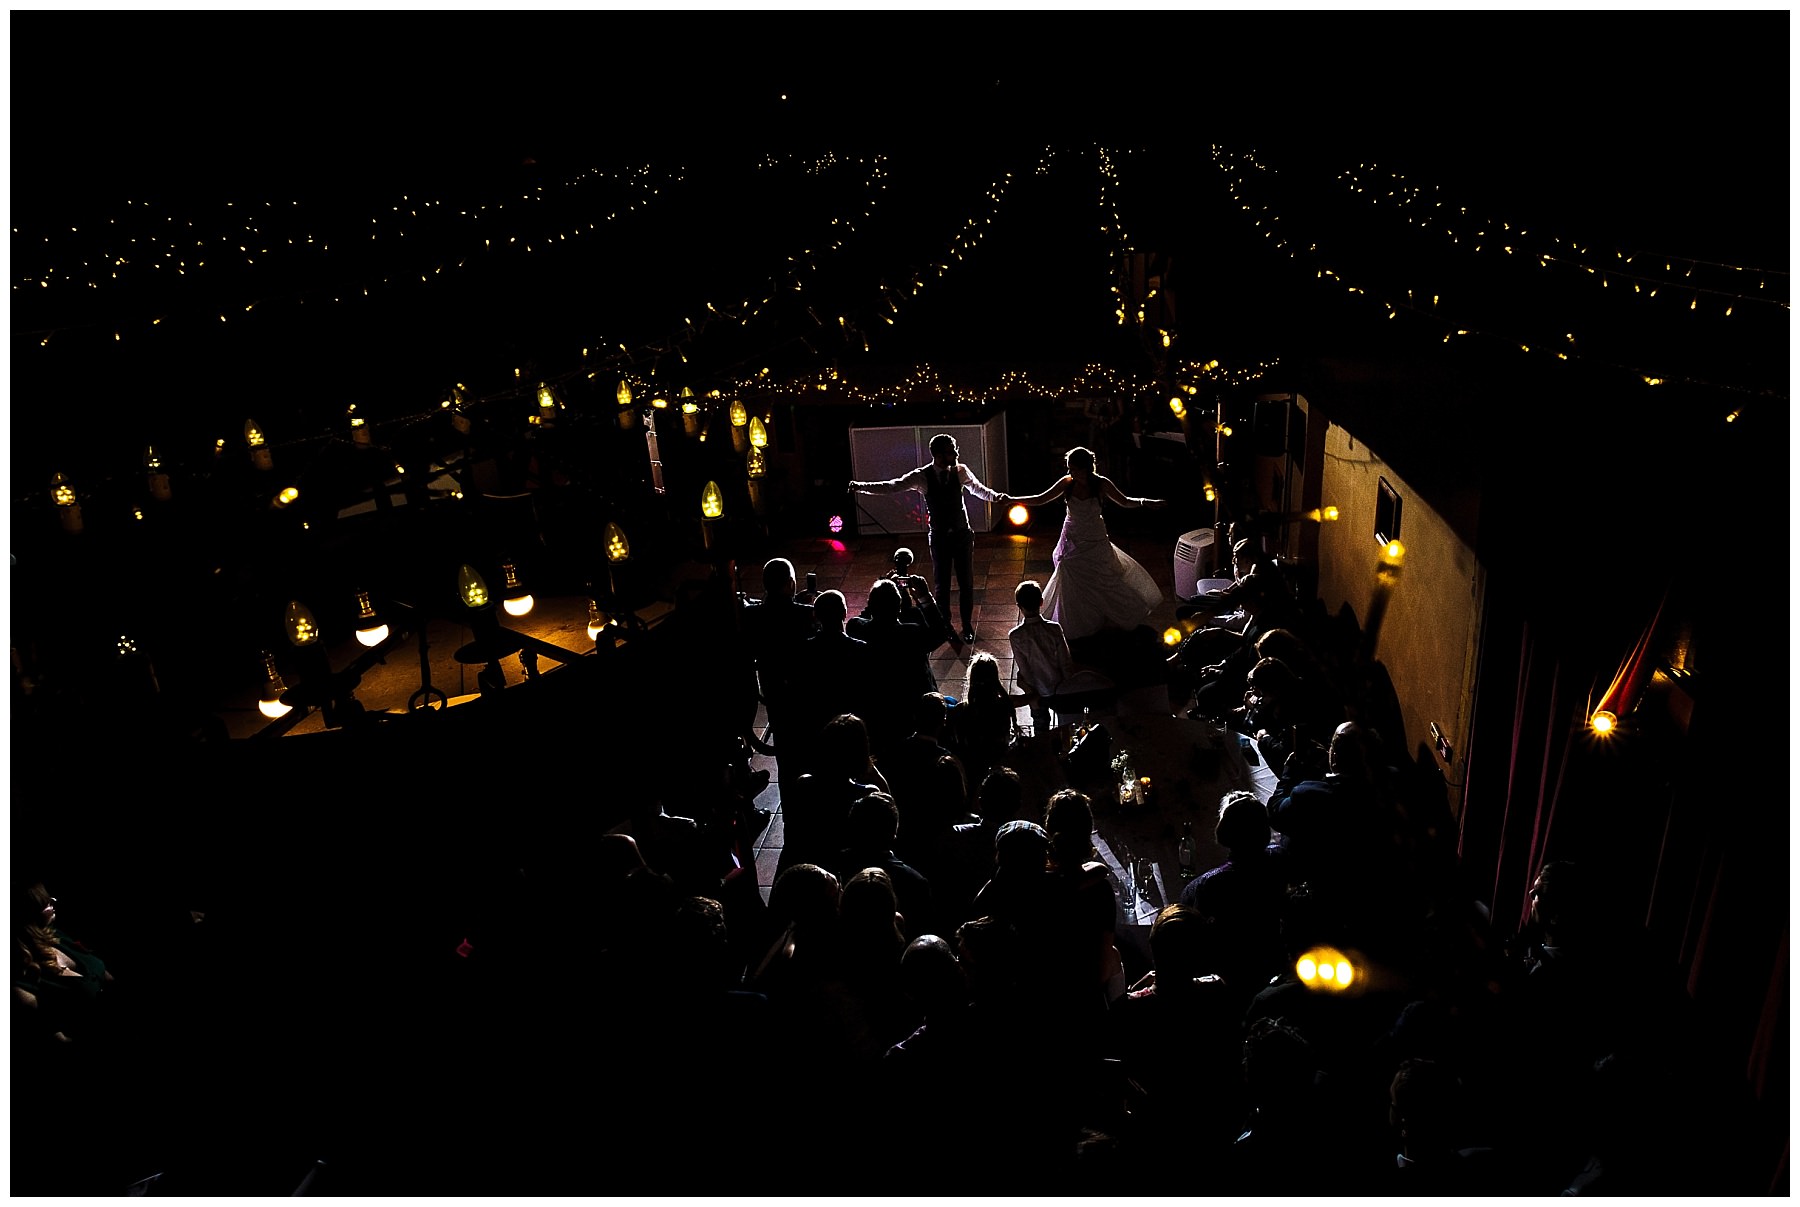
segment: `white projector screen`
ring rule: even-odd
[[[947,433],[957,440],[960,459],[978,479],[997,491],[1011,491],[1007,469],[1005,416],[1003,412],[981,425],[946,425],[926,427],[860,427],[850,429],[852,476],[857,481],[881,481],[895,478],[930,461],[929,441],[938,433]],[[909,490],[892,494],[852,496],[860,534],[925,532],[929,526],[923,495]],[[998,507],[968,495],[967,501],[971,525],[976,532],[991,531],[998,519]]]

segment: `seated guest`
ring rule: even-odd
[[[1227,861],[1191,881],[1181,891],[1180,902],[1212,920],[1220,967],[1241,1007],[1284,966],[1286,954],[1281,931],[1287,884],[1284,855],[1269,848],[1271,832],[1264,806],[1252,791],[1234,789],[1221,798],[1215,833],[1216,842],[1227,849]]]
[[[1111,692],[1115,684],[1099,671],[1076,665],[1061,625],[1040,615],[1044,591],[1036,580],[1025,580],[1015,588],[1015,602],[1021,613],[1021,623],[1009,632],[1008,639],[1014,660],[1015,686],[1038,697],[1030,706],[1036,730],[1040,734],[1047,732],[1050,709],[1071,713],[1094,701],[1092,694]]]
[[[1015,734],[1016,710],[1035,699],[1034,693],[1010,693],[1000,678],[998,661],[990,654],[981,651],[970,658],[964,695],[951,716],[956,751],[971,777],[980,778],[1006,758]]]
[[[780,870],[799,863],[830,861],[844,845],[843,828],[852,802],[869,791],[889,792],[889,786],[870,756],[866,726],[856,714],[842,714],[823,727],[816,746],[815,770],[799,777],[783,795],[784,840],[780,860]]]
[[[904,916],[904,935],[909,940],[933,929],[934,916],[931,884],[920,871],[897,856],[892,848],[899,819],[894,797],[882,791],[863,793],[850,806],[844,827],[845,846],[827,866],[847,886],[858,873],[868,869],[879,869],[887,875],[898,903],[897,907]]]
[[[1153,967],[1128,994],[1113,1003],[1107,1018],[1107,1053],[1145,1093],[1142,1109],[1134,1112],[1143,1159],[1150,1162],[1151,1183],[1164,1184],[1194,1162],[1223,1159],[1242,1122],[1239,1028],[1242,1000],[1228,988],[1209,944],[1213,926],[1196,910],[1179,904],[1165,906],[1150,928],[1149,943]]]
[[[828,590],[821,593],[812,607],[820,630],[799,645],[788,684],[788,704],[782,716],[787,719],[778,725],[777,752],[798,753],[801,770],[811,770],[812,751],[823,726],[834,717],[851,712],[862,718],[871,696],[871,667],[869,646],[846,633],[847,607],[842,591]],[[789,762],[780,764],[785,776]]]

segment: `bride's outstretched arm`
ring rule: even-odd
[[[1167,500],[1161,499],[1131,497],[1122,493],[1110,478],[1099,479],[1104,496],[1123,507],[1130,508],[1160,508],[1168,506]]]
[[[1028,507],[1043,506],[1063,496],[1071,480],[1069,476],[1065,475],[1049,488],[1040,494],[1029,496],[1005,496],[1003,501],[1021,504]]]

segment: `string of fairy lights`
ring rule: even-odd
[[[1772,284],[1785,291],[1788,275],[1785,269],[1751,266],[1641,250],[1612,249],[1608,252],[1570,237],[1535,235],[1524,224],[1471,214],[1469,207],[1444,200],[1442,186],[1410,185],[1400,173],[1382,173],[1377,164],[1359,164],[1337,176],[1351,193],[1378,209],[1399,214],[1407,224],[1442,235],[1451,246],[1477,254],[1500,254],[1576,270],[1605,289],[1618,282],[1645,299],[1660,299],[1698,312],[1703,299],[1727,318],[1742,304],[1790,308],[1786,297],[1777,295]]]
[[[301,201],[222,202],[218,210],[175,215],[153,200],[127,199],[124,212],[87,229],[80,226],[29,234],[15,227],[15,267],[29,259],[34,267],[13,283],[14,297],[36,290],[33,304],[50,305],[72,293],[85,295],[151,287],[161,291],[151,312],[117,316],[107,323],[83,321],[38,326],[24,331],[47,348],[53,338],[76,331],[107,333],[116,344],[133,334],[173,330],[176,318],[226,322],[276,304],[343,303],[412,281],[427,286],[471,265],[473,255],[528,254],[592,234],[648,211],[660,196],[686,179],[682,168],[663,175],[647,165],[611,173],[594,168],[560,184],[592,218],[583,225],[532,226],[525,219],[548,199],[547,186],[539,186],[514,198],[458,207],[443,199],[420,199],[407,195],[341,234],[329,231],[315,204]],[[347,259],[346,248],[366,242],[421,249],[405,269],[384,267],[373,272],[345,264],[337,278],[297,287],[278,279],[275,270],[314,267],[328,275]],[[219,280],[235,297],[175,292],[164,279],[171,277]]]
[[[1576,350],[1583,345],[1574,332],[1565,332],[1560,343],[1549,346],[1451,317],[1453,308],[1440,292],[1414,287],[1375,291],[1341,273],[1316,239],[1290,234],[1273,202],[1267,199],[1266,181],[1278,174],[1252,152],[1233,152],[1213,143],[1210,156],[1225,177],[1230,194],[1253,229],[1293,259],[1309,261],[1318,280],[1383,308],[1390,320],[1405,314],[1430,322],[1446,343],[1459,338],[1487,336],[1526,354],[1543,355],[1565,361],[1581,360],[1635,376],[1649,387],[1677,382],[1746,396],[1778,397],[1772,391],[1715,381],[1658,368],[1624,364]],[[1511,224],[1500,224],[1497,231],[1484,222],[1473,222],[1460,235],[1452,229],[1448,237],[1473,249],[1486,247],[1505,255],[1513,250]],[[1730,407],[1720,418],[1731,423],[1741,417],[1741,407]],[[1698,311],[1697,293],[1685,311],[1691,315]],[[1411,204],[1412,194],[1401,193],[1397,204]],[[1601,270],[1591,263],[1584,266],[1588,272],[1598,274]],[[1621,263],[1630,254],[1622,249],[1616,254]],[[1542,264],[1544,252],[1534,262]],[[1785,309],[1786,301],[1775,303]]]
[[[1182,391],[1253,384],[1275,367],[1275,361],[1222,367],[1216,360],[1173,356],[1163,381],[1089,364],[1073,374],[1006,373],[994,382],[947,381],[927,362],[886,381],[833,365],[775,380],[756,353],[709,374],[718,385],[696,392],[668,384],[665,357],[689,364],[688,350],[714,323],[746,328],[785,297],[796,297],[816,329],[829,329],[852,351],[872,349],[871,332],[893,327],[927,288],[971,261],[1004,217],[1016,174],[1001,170],[944,237],[939,251],[908,269],[897,286],[883,274],[870,287],[870,298],[841,311],[817,294],[821,275],[875,221],[891,178],[887,158],[824,156],[764,156],[752,165],[755,172],[823,182],[859,172],[854,203],[821,216],[819,234],[782,260],[753,297],[699,303],[654,339],[633,344],[600,339],[581,349],[575,363],[550,375],[515,368],[509,381],[483,394],[463,389],[378,423],[364,415],[359,427],[389,434],[430,421],[454,405],[471,410],[549,393],[558,408],[570,381],[615,379],[644,400],[676,398],[711,417],[743,396],[763,405],[807,401],[886,408],[928,399],[986,406],[1025,400],[1064,400],[1102,393],[1161,405],[1171,374]],[[95,231],[15,232],[16,246],[40,248],[45,262],[14,283],[14,289],[88,295],[225,267],[262,270],[327,262],[344,240],[314,224],[312,212],[300,202],[226,203],[207,219],[168,214],[151,202],[135,200],[101,225],[99,247],[79,238]],[[588,170],[562,182],[469,207],[405,196],[367,218],[368,239],[421,250],[418,282],[426,285],[477,255],[556,253],[559,247],[594,233],[630,239],[625,223],[663,202],[688,179],[684,168],[658,174],[646,165],[619,171]],[[1339,177],[1354,196],[1391,208],[1415,228],[1477,253],[1532,255],[1626,281],[1633,274],[1606,265],[1605,254],[1564,239],[1526,244],[1529,231],[1482,220],[1394,177],[1379,181],[1371,164]],[[1319,244],[1289,238],[1272,203],[1258,195],[1256,183],[1276,174],[1254,151],[1232,153],[1215,144],[1210,151],[1231,196],[1254,229],[1291,257],[1311,259],[1319,279],[1385,307],[1390,318],[1404,312],[1429,318],[1449,339],[1478,333],[1451,320],[1440,296],[1412,290],[1381,300],[1326,261]],[[1098,145],[1088,154],[1044,146],[1024,174],[1041,179],[1067,167],[1093,164],[1106,264],[1106,305],[1120,326],[1129,321],[1118,263],[1134,249],[1121,202],[1121,166],[1132,153]],[[575,195],[593,217],[580,226],[539,220],[554,187]],[[305,287],[293,300],[322,296],[337,302],[404,279],[387,273],[346,287]],[[344,438],[337,425],[268,442],[276,450]],[[1668,257],[1687,277],[1703,269],[1745,274],[1752,268]],[[1787,308],[1759,290],[1734,297]],[[434,236],[461,240],[449,256],[439,253]],[[1575,359],[1573,336],[1551,355]],[[1178,333],[1163,329],[1154,333],[1168,350]],[[1621,250],[1617,261],[1629,267],[1641,257]],[[266,298],[244,299],[242,311],[253,312]],[[1660,277],[1657,289],[1673,288],[1673,277]],[[1639,372],[1652,385],[1665,379]]]
[[[804,294],[827,256],[841,251],[875,211],[888,180],[885,160],[878,155],[864,162],[827,155],[810,159],[766,157],[755,165],[758,172],[791,169],[816,178],[857,163],[866,166],[862,204],[856,212],[835,214],[826,222],[826,236],[786,257],[777,279],[770,280],[766,297],[725,306],[706,301],[697,313],[679,318],[670,341],[632,347],[619,342],[616,352],[596,344],[582,349],[578,367],[537,379],[518,368],[500,389],[478,395],[461,387],[428,406],[376,423],[366,417],[351,417],[370,439],[378,432],[390,440],[405,428],[428,422],[452,406],[469,414],[491,405],[505,406],[527,397],[550,397],[555,408],[567,408],[562,391],[577,376],[596,380],[612,372],[624,387],[657,406],[667,405],[669,396],[682,397],[683,408],[713,412],[726,410],[736,395],[752,395],[765,405],[783,401],[822,401],[875,408],[946,398],[982,407],[1020,400],[1050,401],[1104,394],[1161,403],[1159,383],[1095,365],[1050,381],[1023,371],[1010,371],[993,383],[946,382],[930,364],[919,365],[896,381],[852,383],[834,367],[776,382],[766,368],[721,374],[731,388],[696,394],[658,386],[661,358],[673,352],[686,364],[685,348],[717,320],[746,325],[785,290]],[[942,252],[912,271],[902,290],[877,282],[879,320],[894,326],[902,307],[976,254],[1001,213],[1014,173],[1004,171],[980,193],[985,204],[965,216],[945,238]],[[1204,386],[1245,384],[1263,375],[1272,363],[1224,370],[1217,362],[1178,362],[1175,376],[1189,394]],[[394,238],[423,242],[412,223],[423,213],[447,212],[443,203],[403,201],[369,223]],[[662,185],[640,169],[609,176],[595,171],[565,183],[568,188],[603,177],[638,188],[643,196],[625,205],[627,215],[657,196]],[[265,442],[272,451],[326,446],[344,436],[336,427]],[[864,322],[836,315],[837,330],[869,347]],[[1050,174],[1058,149],[1045,147],[1030,172],[1039,178]],[[1106,183],[1118,179],[1110,155],[1101,151],[1102,204],[1107,206]],[[1130,248],[1115,204],[1106,225],[1118,234],[1114,249]],[[508,205],[498,201],[457,215],[498,218]],[[1110,303],[1116,307],[1118,280],[1109,256],[1107,284]],[[533,237],[507,234],[503,246],[534,247]],[[542,199],[542,189],[520,196],[528,204]],[[220,437],[211,451],[215,459],[230,441]],[[820,327],[827,323],[810,305],[807,312]],[[171,459],[161,458],[164,470],[181,468]],[[495,247],[495,237],[484,236],[483,249]],[[562,240],[536,237],[546,246]],[[635,367],[648,360],[647,372]]]

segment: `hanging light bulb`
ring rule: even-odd
[[[766,448],[769,442],[766,427],[759,417],[751,417],[748,422],[748,435],[750,446],[757,448]]]
[[[659,395],[653,397],[650,404],[652,408],[660,410],[669,408],[667,398]]]
[[[1169,408],[1176,418],[1181,419],[1185,419],[1187,414],[1185,403],[1178,395],[1169,399]]]
[[[611,563],[623,563],[630,558],[630,545],[625,533],[615,521],[609,521],[604,528],[603,542],[607,559]]]
[[[765,495],[767,470],[767,457],[764,448],[752,445],[748,452],[746,467],[749,493],[754,513],[759,517],[766,516],[766,499]]]
[[[684,434],[691,438],[698,436],[700,428],[699,403],[690,399],[682,401],[681,408],[683,418]]]
[[[1594,713],[1590,720],[1592,731],[1598,736],[1607,736],[1615,732],[1618,722],[1615,714],[1606,710],[1601,710]]]
[[[64,531],[74,534],[82,532],[84,527],[80,504],[76,492],[65,474],[59,471],[53,474],[50,483],[50,494],[58,515],[59,522]]]
[[[466,435],[472,430],[472,422],[467,412],[467,402],[462,384],[458,383],[453,386],[451,399],[445,404],[450,410],[452,427],[460,434]]]
[[[276,667],[272,653],[265,651],[260,654],[263,664],[264,682],[259,694],[258,709],[263,716],[270,719],[279,719],[292,711],[292,706],[282,702],[281,697],[288,690]]]
[[[289,641],[296,647],[303,648],[315,645],[320,640],[320,632],[316,619],[306,605],[297,600],[289,600],[283,622]]]
[[[253,466],[259,470],[268,470],[272,468],[272,454],[267,445],[266,435],[254,419],[245,420],[244,429],[244,438],[249,449]]]
[[[515,564],[510,560],[505,560],[502,566],[504,579],[502,605],[505,612],[510,616],[519,617],[530,613],[535,603],[534,597],[523,586]]]
[[[147,445],[145,451],[144,462],[149,492],[154,501],[168,501],[172,494],[170,477],[163,469],[161,458],[153,445]]]
[[[358,642],[365,647],[372,648],[387,640],[390,633],[390,628],[377,612],[370,599],[370,591],[359,589],[356,593],[359,614],[355,635]]]
[[[460,568],[458,578],[458,597],[465,606],[475,610],[490,606],[491,602],[488,585],[482,575],[471,565],[465,563]]]
[[[749,420],[747,408],[741,400],[733,400],[728,411],[731,428],[731,435],[734,452],[742,456],[749,446],[749,440],[747,426]]]
[[[703,538],[704,546],[710,550],[715,544],[715,523],[723,515],[723,496],[716,481],[708,481],[702,493],[701,506]]]
[[[547,426],[552,425],[560,408],[560,403],[553,389],[549,384],[540,382],[537,388],[537,412],[535,419],[540,425]]]
[[[629,381],[621,379],[616,389],[615,396],[619,406],[618,423],[621,430],[630,430],[634,428],[638,419],[637,410],[632,406],[633,392]]]
[[[590,584],[589,593],[586,631],[590,641],[596,641],[607,626],[608,621],[606,615],[601,609]]]
[[[353,443],[360,446],[368,446],[371,442],[371,434],[365,418],[356,414],[357,404],[351,401],[347,408],[347,412]]]

